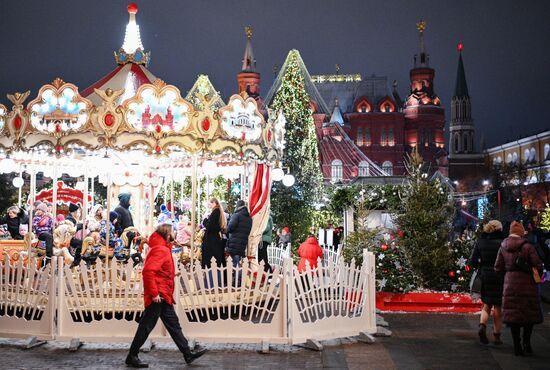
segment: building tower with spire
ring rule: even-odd
[[[481,189],[483,180],[479,177],[483,175],[484,155],[475,147],[475,128],[473,123],[471,102],[468,90],[462,54],[463,48],[463,43],[458,43],[457,48],[459,54],[456,80],[454,92],[451,103],[451,118],[449,128],[449,176],[452,180],[461,179],[462,184],[461,189],[466,190],[472,190]]]
[[[238,88],[238,93],[246,92],[250,96],[258,100],[260,91],[260,74],[256,70],[256,61],[254,57],[251,40],[252,38],[252,28],[248,25],[245,29],[245,33],[247,37],[247,41],[243,58],[241,72],[237,74]]]
[[[434,91],[434,86],[435,70],[429,66],[429,55],[426,50],[424,39],[424,33],[426,29],[426,21],[420,20],[417,24],[417,29],[419,33],[419,42],[418,51],[414,58],[414,67],[410,71],[410,92],[405,102],[405,107],[403,111],[405,115],[405,144],[409,152],[413,147],[417,147],[419,152],[427,162],[431,163],[433,169],[439,169],[439,160],[444,154],[444,133],[445,115],[439,98]]]

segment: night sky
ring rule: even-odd
[[[245,43],[244,26],[250,24],[254,28],[253,44],[258,69],[262,76],[262,94],[266,94],[274,78],[273,65],[281,66],[290,48],[299,49],[311,74],[334,74],[336,62],[341,65],[340,73],[353,73],[387,75],[390,82],[397,79],[402,98],[408,93],[408,75],[419,42],[415,24],[421,17],[428,23],[425,38],[431,66],[436,70],[435,86],[449,117],[451,97],[456,76],[457,58],[456,44],[460,41],[465,45],[463,55],[478,136],[483,132],[489,146],[550,128],[550,1],[484,0],[399,1],[345,0],[334,1],[268,0],[194,0],[140,0],[137,18],[144,47],[153,54],[149,69],[158,77],[179,87],[184,96],[199,74],[208,74],[224,99],[236,91],[236,74],[240,69]],[[126,1],[102,0],[85,1],[67,0],[38,0],[14,1],[0,0],[0,33],[2,40],[0,55],[0,102],[11,106],[5,94],[31,89],[31,99],[35,97],[39,87],[58,76],[84,89],[114,68],[113,51],[121,46],[127,21]]]

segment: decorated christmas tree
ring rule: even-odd
[[[303,241],[309,232],[313,222],[313,207],[320,197],[322,189],[322,177],[319,165],[319,155],[310,99],[306,89],[305,80],[309,75],[297,50],[291,50],[288,55],[279,77],[281,81],[272,101],[270,108],[276,111],[281,109],[286,119],[286,145],[283,164],[295,178],[295,184],[288,188],[279,182],[274,183],[272,193],[272,210],[275,224],[279,227],[290,226],[294,242]]]
[[[403,234],[399,242],[412,268],[418,275],[420,279],[420,287],[430,289],[448,289],[449,268],[454,256],[450,243],[450,237],[452,230],[452,222],[455,210],[452,199],[449,194],[449,189],[436,177],[430,176],[429,169],[417,151],[413,150],[406,160],[406,167],[408,174],[406,183],[401,192],[402,204],[396,212],[395,222]]]

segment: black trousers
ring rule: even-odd
[[[180,351],[184,354],[190,354],[190,349],[187,340],[183,334],[179,321],[173,306],[163,301],[159,303],[152,302],[148,307],[146,307],[141,318],[137,331],[133,340],[129,351],[130,355],[138,355],[140,349],[147,339],[149,335],[154,328],[159,318],[160,317],[164,325]]]
[[[270,244],[270,243],[263,241],[261,245],[258,250],[258,263],[259,263],[264,260],[264,271],[269,273],[272,272],[272,268],[269,263],[268,258],[268,254],[267,249]]]
[[[42,261],[42,266],[45,266],[50,263],[51,259],[53,255],[53,235],[47,232],[43,232],[38,235],[38,240],[41,241],[45,242],[45,253],[46,253],[45,257]]]

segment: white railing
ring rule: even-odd
[[[280,258],[282,262],[270,259],[274,269],[272,273],[264,272],[263,266],[244,260],[240,266],[233,267],[229,259],[226,265],[203,268],[198,264],[186,265],[175,262],[177,275],[175,284],[176,309],[186,336],[200,341],[241,343],[246,342],[301,343],[309,339],[328,339],[375,331],[374,255],[365,252],[363,265],[347,264],[341,259],[326,258],[325,264],[319,263],[317,268],[299,272],[287,254]],[[0,336],[35,336],[60,339],[79,338],[85,341],[129,341],[135,333],[143,308],[143,290],[141,268],[111,260],[109,265],[100,261],[89,267],[82,263],[79,267],[71,268],[58,259],[40,270],[35,261],[27,267],[23,261],[11,262],[6,258],[0,265]],[[170,339],[160,322],[151,334],[154,340]]]
[[[340,245],[341,246],[334,247],[326,246],[322,248],[323,252],[323,260],[322,262],[323,266],[327,266],[330,263],[334,264],[338,264],[341,256],[342,246]]]
[[[292,248],[291,243],[285,245],[279,244],[272,244],[267,247],[268,259],[270,265],[274,267],[277,266],[282,267],[284,259],[291,257],[291,252]]]
[[[3,261],[0,261],[0,331],[4,335],[10,337],[16,337],[35,336],[41,339],[52,339],[55,335],[54,319],[55,309],[55,281],[54,276],[56,261],[54,260],[44,268],[38,268],[39,262],[33,258],[29,264],[24,263],[23,258],[19,258],[16,262],[10,263],[9,257],[5,255]]]

